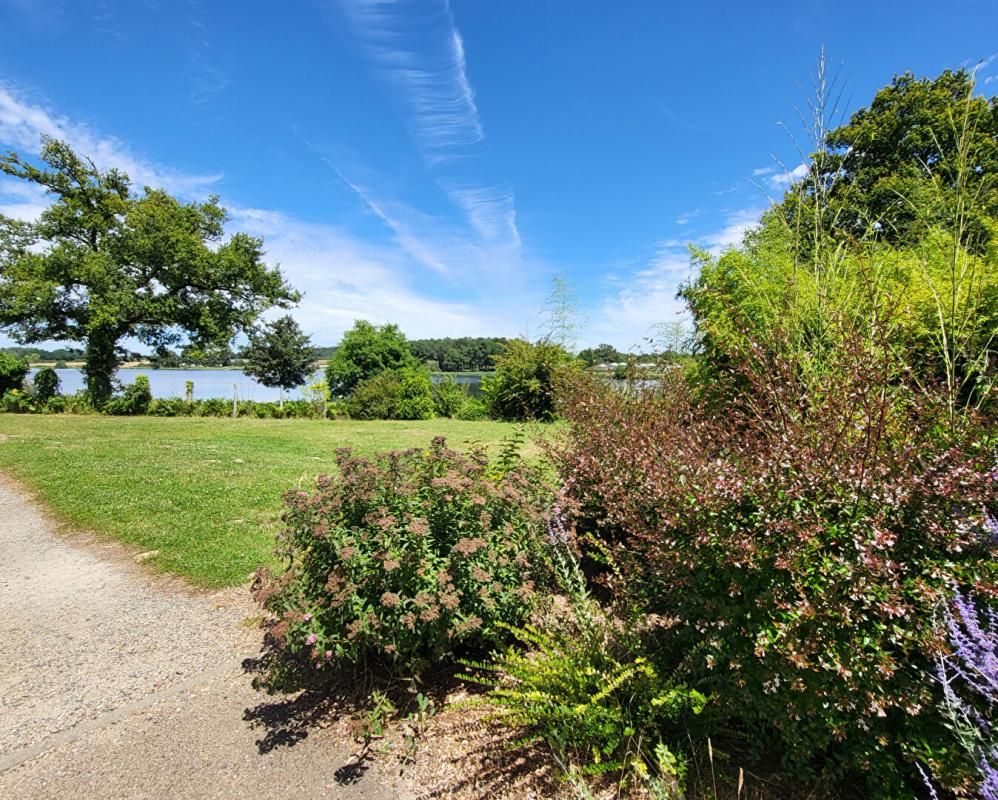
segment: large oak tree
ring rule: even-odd
[[[225,238],[226,213],[215,197],[199,203],[184,203],[162,190],[146,187],[141,194],[133,191],[128,175],[114,169],[103,171],[59,140],[45,139],[39,166],[13,153],[0,157],[0,171],[44,188],[54,200],[35,222],[28,223],[0,216],[0,323],[21,343],[55,340],[82,342],[86,351],[85,368],[88,392],[98,406],[112,394],[114,374],[124,355],[121,341],[131,337],[153,347],[164,347],[187,338],[197,346],[225,345],[240,330],[248,330],[262,311],[275,305],[286,307],[297,301],[300,295],[288,286],[278,268],[265,265],[261,240],[239,232]]]

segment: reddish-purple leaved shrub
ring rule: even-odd
[[[938,690],[927,676],[942,642],[932,614],[954,583],[995,594],[996,564],[986,551],[985,510],[998,501],[986,439],[969,419],[951,419],[926,396],[909,390],[872,349],[855,342],[843,348],[821,382],[799,380],[799,365],[759,353],[739,371],[736,399],[709,406],[695,400],[682,378],[666,376],[658,388],[621,393],[598,381],[578,381],[566,391],[563,411],[571,426],[567,444],[552,448],[579,524],[612,545],[624,579],[602,576],[617,597],[664,621],[648,646],[660,662],[676,663],[693,686],[711,694],[711,707],[730,725],[746,727],[778,745],[787,763],[802,771],[866,772],[874,789],[888,795],[911,776],[912,759],[945,760],[947,735],[935,703]]]

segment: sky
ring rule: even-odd
[[[898,72],[934,77],[946,68],[977,67],[980,92],[998,93],[998,0],[950,0],[944,13],[937,0],[749,3],[555,0],[293,0],[283,4],[227,0],[0,0],[0,149],[37,156],[42,134],[62,138],[101,166],[125,169],[137,186],[158,186],[190,201],[217,194],[230,213],[229,229],[263,237],[267,256],[305,296],[294,316],[317,345],[334,345],[356,319],[398,323],[409,337],[539,335],[545,300],[557,275],[573,285],[584,321],[578,347],[607,342],[625,351],[642,348],[660,324],[684,319],[676,288],[690,278],[689,244],[717,252],[735,244],[799,171],[808,140],[796,109],[805,107],[821,51],[840,88],[843,114],[864,106]],[[29,220],[44,208],[47,197],[12,179],[0,177],[0,213]]]

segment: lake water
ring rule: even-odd
[[[206,369],[201,370],[124,368],[117,371],[117,380],[123,383],[132,383],[139,374],[148,377],[153,398],[185,397],[186,380],[193,381],[195,399],[222,397],[229,399],[233,396],[234,386],[240,400],[275,401],[279,399],[280,393],[279,389],[266,387],[238,370]],[[86,387],[81,370],[75,368],[55,369],[60,381],[61,394],[73,394]],[[456,375],[455,381],[468,385],[470,393],[476,395],[480,393],[481,378],[474,375]],[[301,398],[302,394],[300,388],[286,394],[287,399]],[[323,378],[322,372],[316,372],[309,382]],[[437,375],[433,375],[434,382],[442,378]]]

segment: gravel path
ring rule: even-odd
[[[252,690],[242,661],[256,656],[260,635],[246,619],[255,612],[240,592],[197,596],[175,582],[149,575],[116,545],[58,535],[55,526],[13,485],[0,479],[0,798],[40,798],[84,796],[91,800],[106,798],[367,798],[377,800],[398,796],[401,790],[385,766],[376,764],[366,773],[353,769],[352,745],[341,724],[325,718],[318,726],[296,698],[272,698]]]

